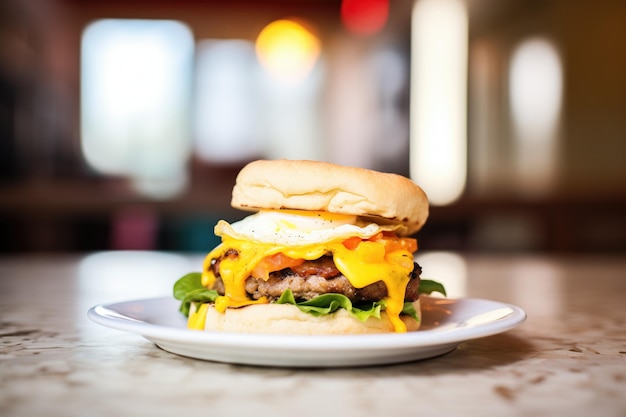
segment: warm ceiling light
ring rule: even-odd
[[[285,20],[273,21],[263,29],[256,40],[256,52],[259,60],[264,68],[273,76],[281,80],[289,82],[297,82],[307,77],[313,68],[319,57],[321,48],[319,39],[302,25],[292,20]]]
[[[343,0],[341,6],[341,16],[343,23],[348,30],[359,35],[371,35],[381,30],[387,21],[389,9],[389,0]]]

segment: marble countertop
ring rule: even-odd
[[[202,257],[150,252],[105,252],[82,256],[20,256],[0,258],[0,416],[98,416],[143,415],[149,416],[195,415],[316,416],[320,415],[351,416],[431,415],[442,416],[625,416],[626,408],[626,257],[464,256],[452,253],[423,253],[417,258],[423,269],[423,276],[445,282],[451,297],[480,297],[519,305],[529,316],[522,326],[505,333],[466,342],[446,355],[421,361],[388,366],[339,369],[290,369],[224,364],[185,358],[163,351],[140,336],[103,327],[88,320],[86,312],[94,304],[169,295],[174,281],[183,274],[199,268]]]

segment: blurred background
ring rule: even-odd
[[[259,158],[297,158],[321,160],[403,174],[421,184],[433,202],[428,223],[418,234],[421,250],[453,250],[473,252],[626,253],[626,2],[619,0],[230,0],[0,0],[0,253],[79,252],[113,249],[149,249],[175,251],[205,251],[216,245],[212,227],[219,218],[235,221],[245,214],[229,208],[230,193],[237,172],[246,162]]]

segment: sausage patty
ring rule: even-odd
[[[382,280],[362,288],[355,288],[349,281],[336,267],[331,256],[325,256],[316,260],[306,261],[298,266],[270,273],[268,281],[248,276],[245,282],[245,289],[252,299],[258,299],[264,296],[271,300],[278,299],[285,290],[290,289],[296,299],[308,300],[320,295],[328,293],[337,293],[345,295],[355,304],[383,300],[387,295],[387,288]],[[405,301],[412,302],[418,300],[418,290],[420,279],[421,267],[415,262],[405,294]],[[217,259],[212,262],[211,267],[216,279],[213,289],[217,290],[220,295],[224,295],[224,285],[219,273],[219,264],[222,259]],[[235,250],[228,250],[223,257],[234,257],[239,256]]]

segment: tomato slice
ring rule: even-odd
[[[347,239],[343,241],[343,244],[347,249],[352,250],[356,249],[356,248],[362,240],[360,237],[355,236]]]
[[[265,257],[251,272],[251,277],[267,280],[271,272],[279,271],[283,269],[300,265],[306,261],[303,259],[295,259],[287,256],[282,253],[277,253],[277,254]]]
[[[394,235],[392,236],[386,236],[382,239],[381,239],[385,247],[387,253],[393,252],[399,250],[406,250],[412,253],[416,252],[418,248],[417,244],[417,240],[413,238],[402,237],[401,238]]]
[[[406,250],[412,253],[416,252],[418,248],[416,239],[403,237],[403,238],[398,237],[394,232],[381,232],[366,240],[369,241],[382,243],[385,247],[385,252],[388,253],[399,250]],[[343,245],[350,250],[354,250],[361,243],[362,239],[358,237],[352,237],[343,241]]]
[[[418,248],[417,241],[415,238],[401,237],[403,238],[398,237],[395,233],[391,232],[382,232],[371,238],[371,240],[380,241],[385,245],[385,249],[387,253],[399,250],[406,250],[412,253],[416,252]]]

